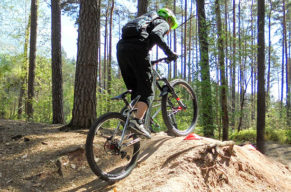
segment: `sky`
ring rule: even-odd
[[[69,17],[65,15],[62,15],[62,46],[66,53],[68,58],[75,58],[76,60],[77,54],[77,37],[78,35],[77,30],[77,26],[74,25],[74,21]]]

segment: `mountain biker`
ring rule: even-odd
[[[141,22],[141,20],[147,18],[147,22],[139,29],[135,30],[134,29],[126,26],[139,26],[137,23],[131,22],[131,25],[126,25],[123,27],[122,38],[117,45],[117,58],[123,79],[127,88],[133,91],[131,97],[133,100],[136,96],[141,95],[139,102],[136,105],[137,110],[134,115],[134,118],[129,122],[132,129],[148,138],[151,138],[150,133],[144,128],[143,118],[148,108],[150,102],[153,98],[154,92],[152,82],[153,82],[152,75],[152,70],[149,52],[154,45],[158,45],[164,52],[168,56],[169,60],[176,60],[178,57],[177,53],[173,52],[167,44],[164,38],[170,31],[178,26],[176,18],[172,11],[166,8],[162,8],[157,12],[150,12],[138,17],[137,22]],[[138,31],[138,33],[132,33],[132,31]]]

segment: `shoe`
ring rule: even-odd
[[[149,132],[144,128],[144,124],[140,121],[142,120],[135,119],[131,119],[133,120],[130,120],[130,124],[129,124],[131,128],[139,134],[140,134],[148,138],[149,140],[151,137],[151,136]]]

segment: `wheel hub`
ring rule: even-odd
[[[104,145],[104,149],[106,153],[109,153],[113,155],[119,155],[120,151],[118,145],[118,140],[116,139],[112,140],[107,140]]]

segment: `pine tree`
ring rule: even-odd
[[[219,2],[220,1],[216,0],[215,3],[215,7],[217,26],[218,38],[217,42],[218,48],[218,57],[220,69],[221,89],[220,87],[221,94],[220,92],[221,100],[220,98],[221,103],[222,117],[223,131],[223,135],[222,139],[224,140],[228,140],[228,119],[227,100],[227,84],[225,76],[225,68],[224,61],[225,53],[224,55],[223,35],[221,19],[220,7]]]
[[[204,135],[207,136],[213,137],[214,135],[213,114],[212,105],[213,107],[211,86],[210,77],[210,68],[209,64],[208,47],[208,32],[205,11],[205,1],[203,0],[198,0],[200,1],[196,1],[198,20],[198,30],[200,49],[200,55],[201,77],[202,80],[201,85],[201,92],[202,104],[201,111],[202,115],[201,115],[203,127],[204,127]]]
[[[72,120],[68,126],[74,129],[80,129],[89,128],[96,118],[96,88],[97,78],[98,56],[98,2],[95,0],[80,1],[79,21],[78,40],[78,52],[76,70],[75,80],[74,97],[74,104],[72,114]]]
[[[30,44],[29,63],[28,83],[28,94],[27,106],[26,111],[28,119],[31,120],[33,119],[33,109],[34,89],[35,76],[36,56],[36,49],[37,37],[37,33],[38,9],[38,0],[31,0],[31,25],[30,30],[31,28],[30,37]]]
[[[265,16],[265,0],[258,0],[258,50],[257,54],[258,62],[258,89],[257,110],[257,147],[259,151],[263,153],[265,152],[264,146],[265,140],[264,142],[265,126],[265,43],[264,34],[265,20],[264,22]]]
[[[52,93],[53,115],[53,123],[56,124],[60,124],[64,123],[63,102],[63,88],[62,67],[62,61],[61,40],[61,14],[60,1],[58,0],[51,0],[51,18],[52,16],[51,25],[52,30],[51,32],[52,60]]]

